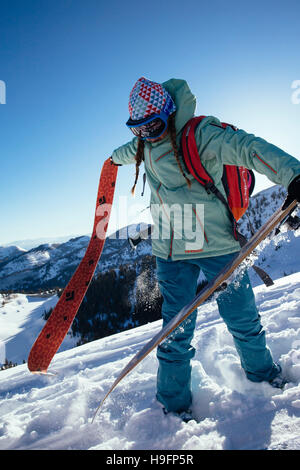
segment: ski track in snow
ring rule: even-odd
[[[271,288],[260,285],[255,288],[256,299],[267,335],[267,340],[275,360],[279,360],[286,374],[291,380],[284,391],[273,389],[268,383],[252,383],[245,378],[232,339],[219,315],[214,301],[201,306],[198,310],[197,328],[193,342],[197,350],[193,363],[192,387],[193,391],[193,413],[196,419],[187,423],[172,415],[165,416],[155,398],[157,362],[155,350],[121,382],[108,398],[92,425],[91,420],[99,403],[121,370],[131,358],[161,327],[161,321],[155,322],[58,353],[51,364],[50,370],[58,373],[54,377],[31,375],[25,364],[1,372],[0,393],[0,449],[102,449],[111,450],[166,449],[170,450],[223,449],[300,449],[300,272],[277,280]],[[13,301],[26,304],[25,296],[18,294]],[[47,300],[48,304],[55,302],[53,298]],[[31,314],[36,314],[39,304]],[[20,350],[24,342],[19,343]],[[9,309],[9,304],[3,308]]]

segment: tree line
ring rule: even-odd
[[[112,269],[99,275],[92,280],[71,327],[72,335],[79,337],[77,345],[82,344],[157,320],[161,318],[161,312],[162,298],[158,286],[155,267],[155,257],[147,255],[135,263],[128,265],[122,265],[117,269]],[[52,311],[51,309],[44,314],[44,320],[48,319]]]

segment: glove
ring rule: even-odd
[[[116,166],[122,166],[122,164],[118,164],[114,163],[113,159],[111,158],[113,157],[109,157],[111,164],[115,165]]]
[[[288,189],[288,193],[286,199],[282,208],[282,210],[284,210],[290,205],[293,200],[298,200],[296,201],[300,202],[300,175],[299,175],[289,184]]]

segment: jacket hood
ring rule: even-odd
[[[175,123],[177,132],[178,133],[182,130],[188,120],[190,120],[194,116],[196,107],[196,98],[191,91],[186,81],[185,80],[173,78],[161,84],[169,92],[175,103],[177,108],[176,113]]]

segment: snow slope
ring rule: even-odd
[[[8,261],[11,259],[12,259],[25,252],[26,250],[23,249],[18,246],[13,245],[6,247],[1,247],[0,245],[0,263],[3,262]]]
[[[164,416],[155,398],[157,360],[154,351],[127,377],[115,388],[92,425],[91,420],[98,404],[120,371],[132,357],[161,327],[161,321],[155,322],[83,345],[57,354],[50,368],[58,373],[53,377],[38,376],[29,374],[25,364],[0,372],[0,449],[170,449],[174,450],[221,449],[300,449],[300,272],[275,280],[275,285],[270,288],[261,285],[255,288],[256,299],[267,334],[268,342],[275,359],[280,361],[286,374],[291,380],[284,391],[274,389],[266,383],[252,383],[246,379],[241,369],[232,339],[218,313],[215,300],[198,308],[197,328],[193,342],[197,350],[193,363],[193,412],[196,419],[185,424],[175,416]]]
[[[0,359],[0,366],[6,358],[13,363],[21,364],[27,358],[32,345],[45,323],[43,317],[44,313],[48,311],[56,305],[58,298],[55,294],[50,297],[36,295],[10,294],[8,298],[0,295],[0,344],[2,345]],[[77,339],[72,337],[68,334],[61,346],[60,351],[69,349],[77,344]]]

